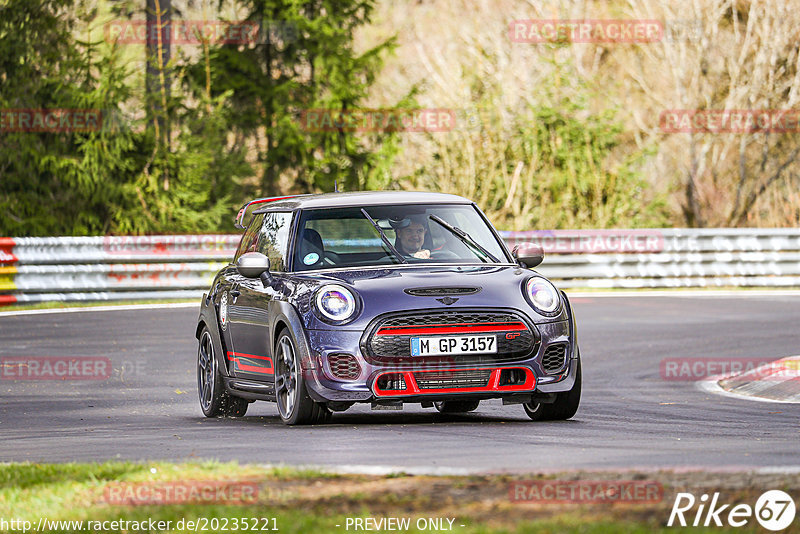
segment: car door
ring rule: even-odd
[[[215,300],[217,307],[217,315],[226,352],[224,359],[227,365],[229,373],[234,371],[234,361],[237,341],[234,334],[234,330],[230,328],[230,314],[231,306],[236,306],[240,292],[239,287],[243,278],[237,271],[236,262],[242,254],[256,250],[258,234],[263,220],[263,214],[253,218],[242,237],[238,246],[232,262],[223,270],[218,281],[218,286],[214,288]]]
[[[233,278],[235,287],[231,292],[234,299],[230,305],[229,317],[231,334],[234,339],[234,352],[230,355],[235,376],[267,382],[274,381],[274,363],[269,333],[270,320],[269,311],[271,301],[280,295],[271,284],[265,287],[260,279],[247,278],[237,273]],[[268,212],[257,216],[258,229],[255,238],[248,251],[258,251],[270,258],[270,272],[273,278],[286,271],[287,255],[292,217],[292,212]]]

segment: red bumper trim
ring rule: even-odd
[[[456,333],[463,334],[489,332],[528,331],[527,326],[521,322],[500,322],[496,323],[478,323],[448,324],[413,326],[382,327],[374,334],[378,336],[389,335],[429,335],[452,334]]]
[[[443,369],[419,371],[385,371],[378,374],[374,379],[372,385],[373,393],[378,397],[422,395],[447,393],[492,392],[502,392],[531,391],[535,389],[537,379],[529,367],[504,367],[502,368],[477,368]],[[414,375],[421,373],[436,373],[469,371],[472,370],[492,370],[487,386],[471,387],[461,387],[430,389],[423,389],[418,386]],[[402,375],[406,386],[404,390],[383,390],[378,387],[378,380],[385,375]],[[522,370],[525,374],[525,382],[521,384],[506,385],[502,386],[499,385],[501,374],[505,370]]]

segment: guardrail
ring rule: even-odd
[[[239,239],[240,235],[191,235],[185,236],[95,237],[0,238],[0,305],[27,302],[58,301],[136,300],[197,298],[208,288],[216,272],[230,261]]]
[[[689,229],[548,231],[504,232],[503,237],[510,246],[525,241],[540,242],[547,254],[544,262],[537,270],[556,281],[558,286],[564,288],[668,288],[737,287],[800,287],[800,229],[776,229],[748,228],[744,229]]]
[[[552,279],[562,288],[800,287],[800,229],[643,229],[639,230],[573,230],[500,232],[510,247],[522,242],[534,242],[542,245],[546,253],[545,261],[537,270]],[[21,302],[196,298],[208,287],[215,273],[230,260],[240,235],[194,235],[188,236],[4,238],[0,238],[0,305]]]

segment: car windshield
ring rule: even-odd
[[[294,271],[362,266],[436,263],[493,263],[507,261],[507,257],[494,233],[473,205],[382,205],[373,206],[304,210],[299,223],[294,263]]]

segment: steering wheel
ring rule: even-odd
[[[431,259],[450,260],[457,260],[461,258],[454,252],[448,250],[436,250],[431,252]]]

